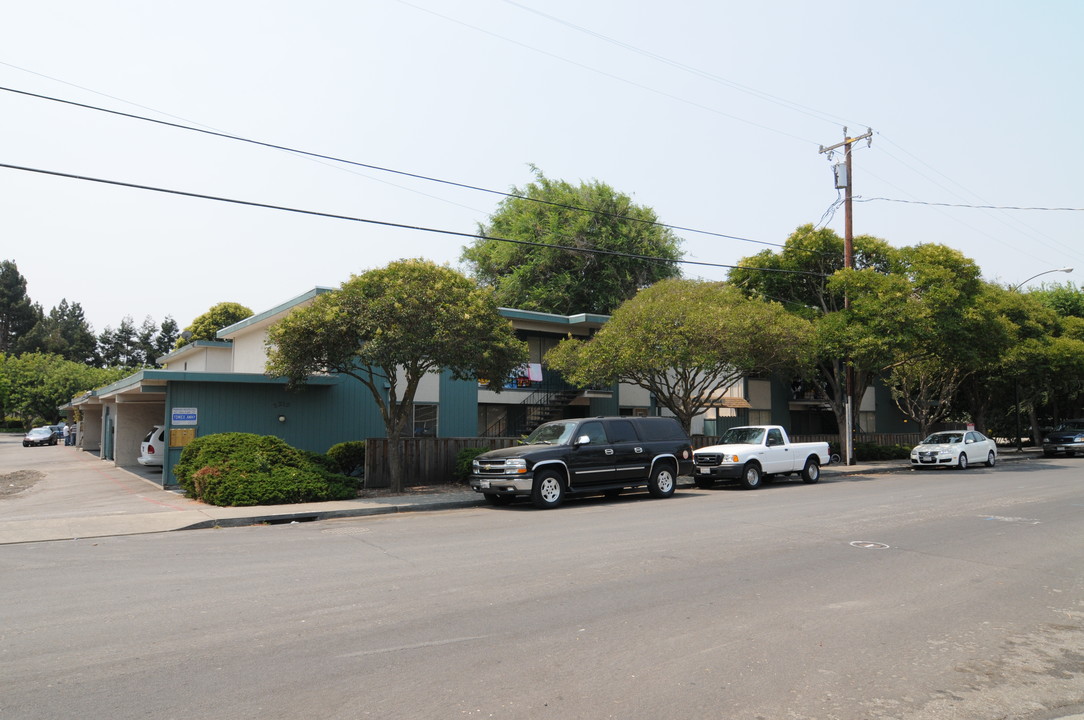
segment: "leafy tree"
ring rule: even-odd
[[[894,366],[886,379],[895,403],[902,413],[919,424],[921,436],[928,435],[934,424],[948,418],[952,412],[957,393],[967,375],[961,367],[944,363],[935,357],[931,357]]]
[[[17,341],[26,333],[30,331],[38,319],[39,308],[37,314],[26,292],[27,281],[19,272],[14,261],[5,260],[0,262],[0,353],[9,353],[15,351]]]
[[[176,322],[171,316],[167,316],[162,322],[154,341],[153,357],[155,360],[159,357],[169,354],[174,348],[179,336],[179,328]]]
[[[22,420],[27,431],[38,421],[54,423],[60,419],[59,408],[81,393],[113,382],[124,376],[127,371],[122,368],[105,370],[66,360],[57,355],[37,353],[27,353],[19,356],[4,356],[0,369],[3,379],[0,383],[5,389],[5,409],[9,414]]]
[[[836,272],[844,269],[844,239],[829,229],[815,229],[813,225],[807,224],[797,228],[788,238],[780,251],[765,250],[753,256],[741,259],[738,266],[728,273],[728,281],[750,296],[783,303],[788,310],[811,317],[842,310],[845,306],[843,289],[830,287],[830,280]],[[895,251],[886,241],[872,236],[861,235],[853,238],[854,269],[887,273],[893,266]]]
[[[65,298],[46,315],[42,314],[39,306],[34,306],[39,318],[34,327],[18,341],[18,352],[38,352],[60,355],[68,360],[94,365],[98,364],[97,349],[97,341],[86,319],[81,305],[77,302],[69,304]]]
[[[647,207],[635,205],[629,197],[598,181],[577,185],[548,179],[535,167],[535,181],[522,188],[512,188],[515,196],[504,199],[486,224],[479,224],[479,238],[461,254],[474,277],[483,285],[494,288],[499,305],[565,315],[586,312],[608,314],[642,288],[665,278],[681,276],[675,261],[681,259],[680,239],[670,230],[659,225],[655,213]],[[566,247],[605,251],[613,255],[571,251]],[[519,241],[506,242],[493,237]],[[645,256],[662,260],[644,260]]]
[[[311,305],[292,313],[269,329],[267,370],[271,375],[288,377],[293,385],[301,384],[313,373],[327,372],[340,373],[355,378],[368,388],[381,412],[389,441],[389,469],[393,491],[402,488],[402,460],[399,445],[411,412],[419,382],[427,373],[448,370],[458,379],[506,377],[527,359],[526,345],[515,338],[510,324],[500,316],[491,291],[477,287],[459,272],[424,260],[401,260],[351,278],[337,290],[318,296]]]
[[[981,348],[990,345],[982,334],[997,323],[976,306],[983,287],[978,265],[953,249],[928,243],[896,250],[880,239],[867,236],[854,237],[854,268],[843,269],[843,240],[830,230],[815,230],[809,225],[798,228],[788,239],[781,252],[765,251],[744,260],[729,275],[731,282],[751,296],[781,301],[794,313],[814,320],[813,342],[819,378],[823,381],[839,427],[846,428],[846,386],[848,367],[853,373],[855,398],[859,400],[877,376],[883,376],[893,368],[916,362],[939,362],[971,371],[981,360]],[[910,381],[911,392],[917,379],[911,376]]]
[[[1045,283],[1040,289],[1028,293],[1063,317],[1069,317],[1084,318],[1084,291],[1071,282],[1063,284],[1054,284],[1048,287]]]
[[[213,306],[206,312],[194,319],[190,325],[185,328],[185,332],[192,333],[188,338],[180,337],[175,341],[177,349],[196,340],[215,340],[218,331],[253,315],[253,311],[247,307],[235,302],[222,302]]]
[[[99,353],[103,364],[108,367],[120,366],[125,367],[134,367],[143,365],[143,355],[140,351],[138,333],[132,316],[125,316],[115,331],[108,325],[98,337]]]
[[[781,304],[751,299],[726,284],[671,278],[643,290],[619,307],[604,327],[590,341],[565,340],[546,355],[546,362],[576,384],[627,382],[651,391],[662,405],[671,411],[688,431],[693,417],[712,406],[712,399],[741,378],[751,374],[800,369],[805,364],[810,323],[785,311]]]

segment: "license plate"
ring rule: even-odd
[[[490,487],[490,481],[486,480],[484,480],[479,483],[480,488],[485,489],[489,489]]]
[[[711,470],[710,468],[702,467],[697,469],[700,474],[710,474]]]

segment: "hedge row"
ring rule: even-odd
[[[185,449],[173,471],[188,496],[218,506],[241,506],[283,504],[356,498],[360,482],[355,478],[342,474],[338,462],[330,457],[293,448],[278,437],[244,433],[222,433],[195,438]]]

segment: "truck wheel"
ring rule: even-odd
[[[565,490],[563,478],[557,472],[550,470],[542,472],[535,477],[531,495],[532,502],[538,509],[549,509],[558,506],[564,498]]]
[[[813,458],[809,458],[806,463],[802,471],[801,475],[803,482],[811,484],[818,482],[820,477],[820,467],[818,462]]]
[[[758,487],[762,484],[763,476],[761,469],[759,465],[751,462],[745,465],[742,472],[741,483],[745,489],[754,489]]]
[[[967,457],[965,453],[961,453],[959,456],[957,465],[958,469],[962,470],[966,470],[968,466],[968,461]]]
[[[493,493],[485,493],[484,498],[488,504],[496,506],[503,506],[510,505],[513,501],[515,496],[509,495],[505,495]]]
[[[672,468],[663,463],[654,468],[648,482],[647,486],[650,496],[657,498],[664,498],[673,495],[676,487],[675,477]]]

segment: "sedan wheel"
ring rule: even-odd
[[[968,466],[968,460],[966,454],[962,453],[959,455],[957,467],[961,470],[966,470]]]
[[[991,450],[988,455],[987,461],[985,463],[987,467],[994,467],[996,463],[996,456],[995,451]]]

